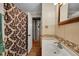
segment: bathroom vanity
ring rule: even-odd
[[[76,54],[71,50],[58,41],[56,38],[52,38],[54,39],[43,39],[42,42],[42,56],[77,56],[77,54]]]

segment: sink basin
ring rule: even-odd
[[[63,46],[62,45],[62,49],[57,46],[57,45],[59,45],[54,43],[58,41],[52,40],[42,40],[42,56],[73,56],[71,55],[75,56],[76,54],[70,50],[70,51]]]

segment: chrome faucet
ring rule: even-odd
[[[58,44],[57,45],[60,49],[64,49],[63,48],[61,44],[61,42],[53,42]]]

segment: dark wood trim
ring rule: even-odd
[[[63,25],[72,23],[79,22],[79,17],[75,17],[61,22],[59,22],[59,25]]]

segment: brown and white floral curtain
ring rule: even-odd
[[[27,39],[28,41],[28,37],[26,36],[28,33],[27,29],[28,27],[27,23],[28,21],[27,15],[19,9],[12,3],[4,3],[5,15],[5,20],[4,18],[5,24],[4,23],[5,31],[4,29],[5,35],[5,40],[4,38],[5,44],[5,55],[8,56],[18,56],[27,55],[27,51],[28,47],[27,49],[28,44]]]

